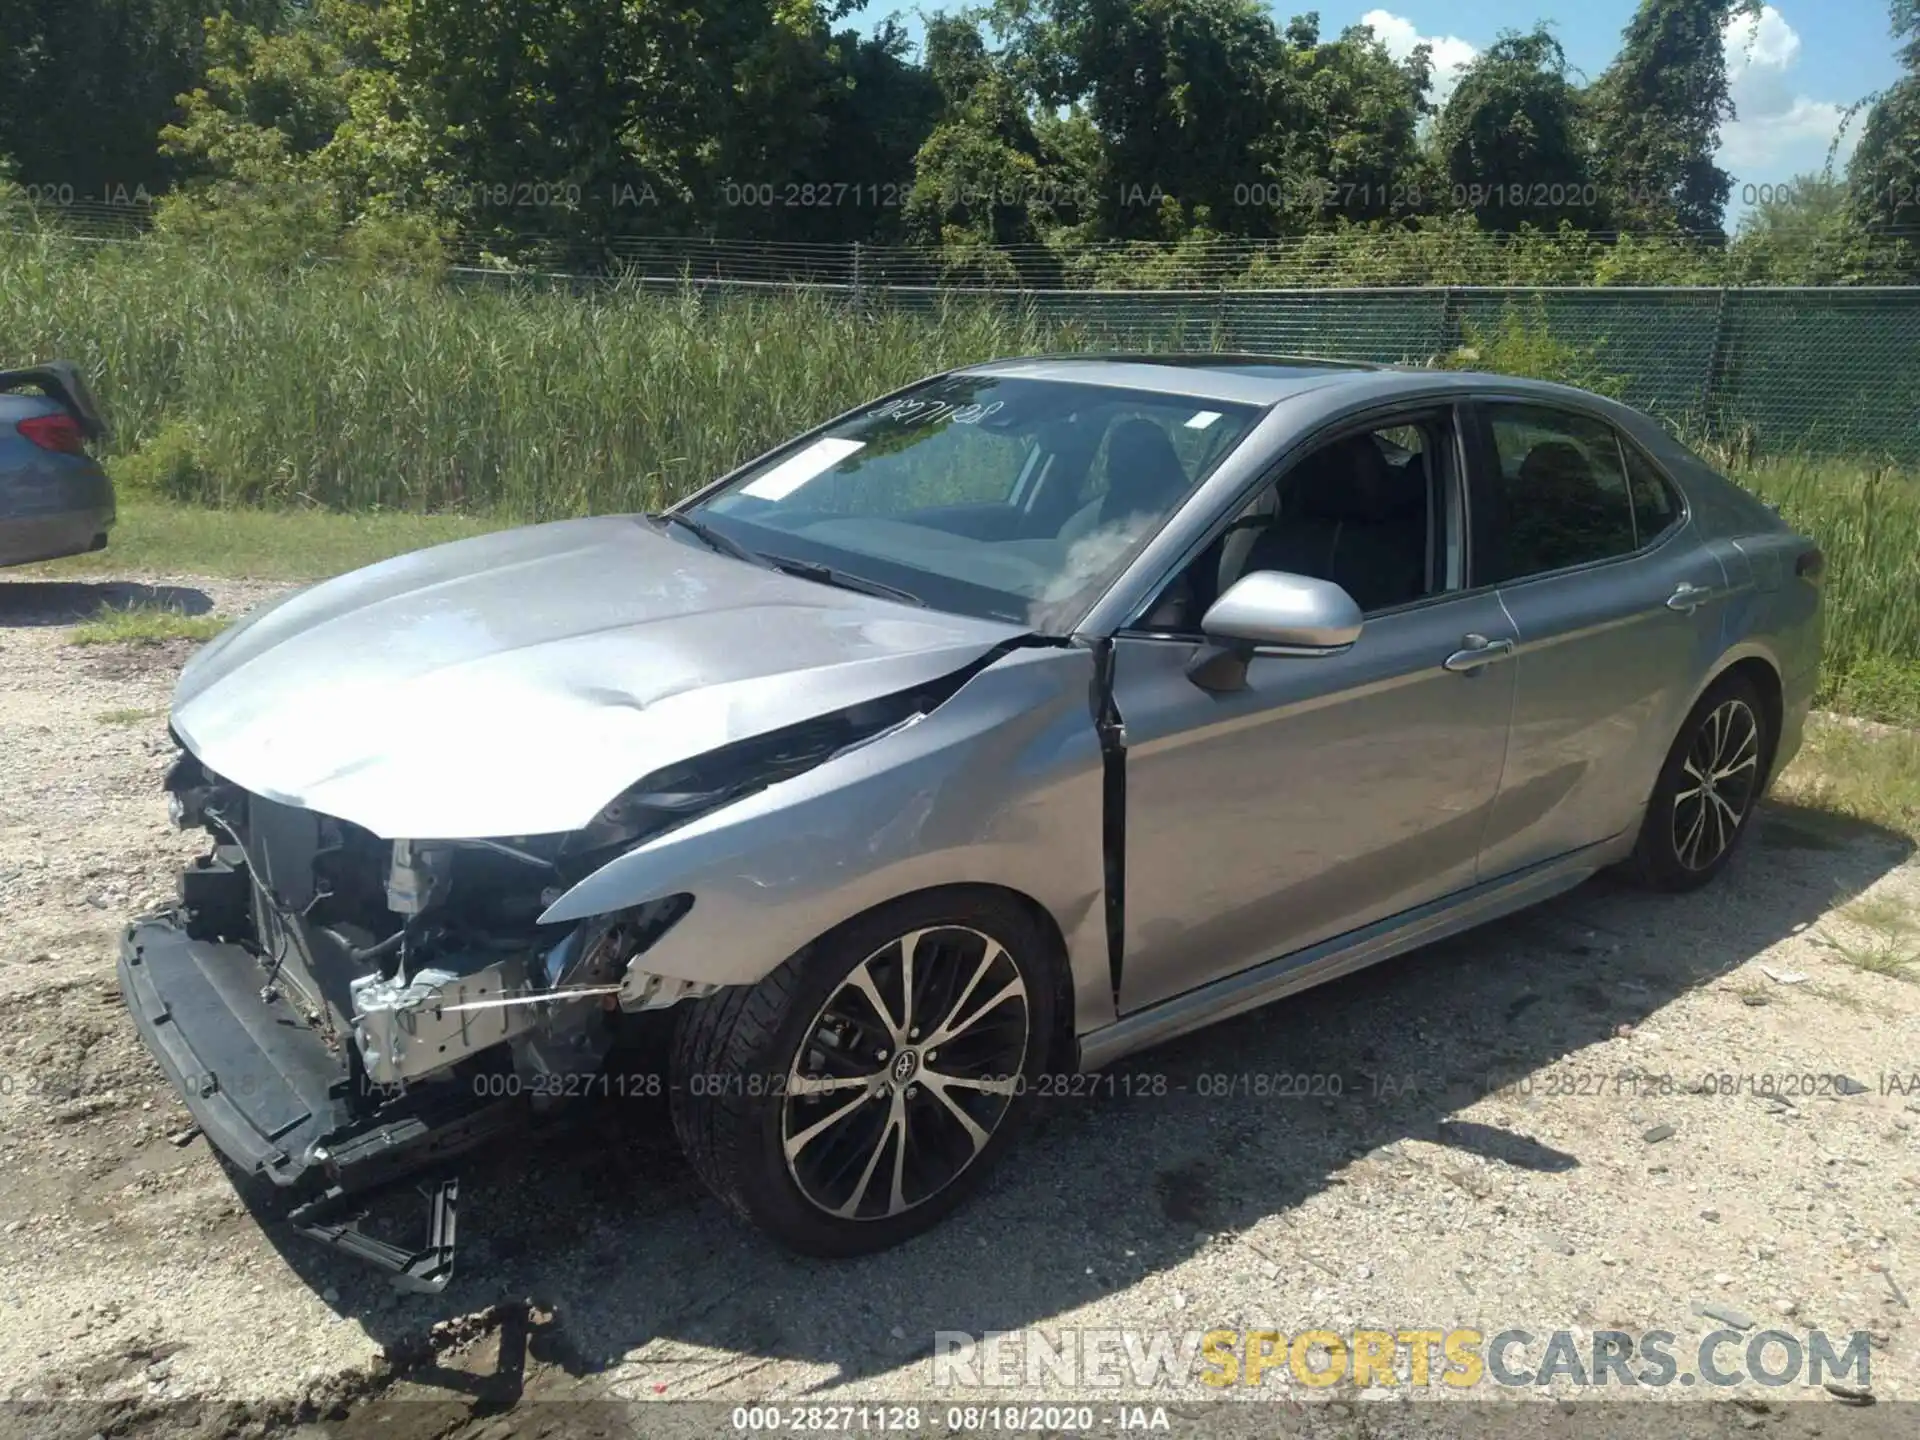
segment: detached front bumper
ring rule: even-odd
[[[210,1141],[244,1173],[263,1175],[278,1186],[357,1192],[402,1177],[526,1124],[529,1108],[519,1096],[488,1098],[480,1087],[451,1080],[394,1094],[356,1080],[357,1070],[266,981],[259,961],[242,946],[192,939],[172,913],[141,918],[122,937],[118,971],[123,996],[144,1042]]]

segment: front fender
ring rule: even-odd
[[[578,920],[683,892],[693,896],[693,906],[642,958],[646,972],[690,981],[730,985],[756,982],[821,933],[889,899],[937,885],[976,883],[1008,887],[1034,900],[1052,916],[1066,942],[1081,1027],[1113,1018],[1103,914],[1102,759],[1090,709],[1094,657],[1080,647],[1019,648],[983,670],[932,713],[805,772],[687,823],[616,858],[563,894],[541,917],[542,924]]]

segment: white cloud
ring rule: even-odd
[[[1744,186],[1789,180],[1794,174],[1821,169],[1842,121],[1844,106],[1798,93],[1795,73],[1801,49],[1801,38],[1776,7],[1767,4],[1758,17],[1742,14],[1729,19],[1723,36],[1730,91],[1737,118],[1722,127],[1719,161],[1735,178],[1732,209],[1746,209],[1752,197],[1742,195]],[[1836,170],[1844,163],[1858,134],[1858,124],[1852,125],[1835,160]]]
[[[1413,21],[1382,9],[1366,11],[1359,23],[1369,26],[1391,56],[1398,60],[1406,60],[1418,45],[1425,43],[1432,47],[1432,85],[1429,98],[1436,104],[1443,104],[1457,81],[1459,72],[1479,54],[1478,49],[1468,41],[1455,36],[1421,36]]]
[[[1742,188],[1786,181],[1796,174],[1821,169],[1842,121],[1846,106],[1801,93],[1798,72],[1803,40],[1776,5],[1768,4],[1757,17],[1743,13],[1728,20],[1723,37],[1730,88],[1737,117],[1723,126],[1718,160],[1735,178],[1729,209],[1736,214],[1750,207],[1751,198]],[[1441,105],[1453,90],[1461,70],[1481,53],[1473,43],[1453,35],[1422,36],[1413,21],[1383,8],[1370,10],[1360,17],[1394,58],[1405,60],[1420,43],[1432,46],[1433,80],[1431,99]],[[1849,129],[1835,158],[1836,169],[1844,166],[1861,129],[1857,120]]]

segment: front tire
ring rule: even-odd
[[[1749,828],[1765,786],[1774,742],[1758,690],[1743,675],[1729,674],[1710,687],[1683,724],[1654,787],[1628,869],[1635,879],[1654,889],[1683,893],[1704,886],[1724,869]]]
[[[707,1186],[736,1212],[796,1252],[845,1257],[889,1248],[933,1226],[979,1184],[1023,1116],[1052,1032],[1056,960],[1041,928],[1020,904],[998,892],[957,888],[903,898],[850,922],[807,947],[755,985],[728,990],[688,1009],[676,1031],[671,1114],[684,1151]]]

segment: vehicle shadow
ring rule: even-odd
[[[136,606],[162,608],[193,616],[208,614],[213,608],[212,598],[196,588],[121,581],[25,581],[0,578],[0,628],[25,628],[66,625],[91,619],[103,608],[125,609]]]
[[[1482,1096],[1652,1016],[1670,1001],[1719,977],[1899,866],[1914,847],[1896,833],[1770,802],[1757,833],[1716,884],[1689,896],[1648,895],[1604,876],[1555,901],[1130,1059],[1072,1095],[1049,1100],[981,1194],[925,1237],[885,1254],[839,1263],[794,1258],[745,1227],[707,1196],[677,1154],[660,1101],[609,1102],[577,1135],[469,1163],[464,1173],[459,1271],[443,1296],[395,1298],[381,1277],[269,1225],[286,1261],[389,1347],[410,1344],[432,1321],[516,1296],[557,1317],[543,1350],[558,1370],[633,1399],[721,1392],[771,1361],[802,1362],[837,1383],[895,1369],[931,1352],[936,1330],[983,1332],[1032,1326],[1099,1300],[1291,1210],[1394,1142],[1415,1139],[1450,1148],[1467,1163],[1542,1172],[1578,1171],[1581,1155],[1526,1134],[1526,1104],[1508,1126],[1453,1118]],[[528,1369],[524,1334],[487,1385],[448,1376],[446,1391],[484,1394],[488,1410],[517,1400]],[[1320,1076],[1301,1097],[1256,1096],[1239,1076]],[[410,1232],[421,1215],[408,1203],[394,1221]]]

